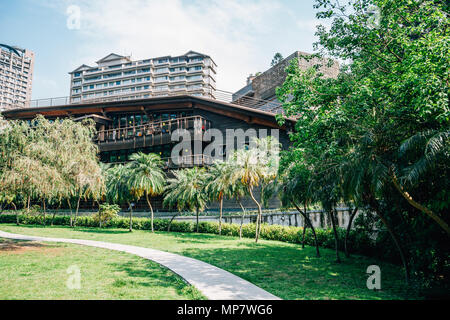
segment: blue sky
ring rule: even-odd
[[[311,52],[313,48],[315,25],[319,23],[316,19],[312,0],[271,1],[267,0],[137,0],[0,0],[0,42],[27,48],[35,52],[35,62],[32,99],[65,96],[69,94],[69,72],[83,64],[94,65],[96,61],[112,52],[128,55],[132,54],[132,59],[141,59],[167,55],[180,55],[192,50],[210,55],[218,65],[217,88],[233,92],[243,86],[248,75],[268,68],[275,52],[281,52],[285,57],[297,50]],[[67,8],[72,5],[78,6],[81,12],[80,29],[68,29],[67,24]]]

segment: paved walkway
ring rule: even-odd
[[[212,300],[273,300],[279,298],[245,280],[234,275],[226,271],[201,261],[175,254],[148,248],[112,243],[89,240],[39,237],[15,234],[0,231],[0,237],[12,239],[35,241],[60,242],[91,246],[130,253],[155,262],[166,267],[183,278],[190,284],[197,288],[203,295]]]

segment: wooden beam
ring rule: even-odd
[[[244,121],[250,124],[256,124],[279,129],[286,129],[285,126],[281,127],[277,124],[275,117],[273,121],[268,120],[264,119],[254,116],[249,116],[239,113],[238,114],[238,110],[234,111],[230,111],[217,108],[201,104],[196,104],[196,107],[200,109],[219,114],[229,117]]]

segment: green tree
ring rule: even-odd
[[[160,156],[155,154],[136,153],[130,156],[131,163],[130,161],[126,166],[130,173],[129,184],[130,182],[132,188],[137,194],[138,198],[145,196],[148,205],[151,212],[151,229],[154,233],[154,214],[150,199],[153,196],[159,195],[163,193],[166,179],[165,175],[162,169],[163,164]]]
[[[308,204],[313,201],[312,193],[310,188],[311,184],[311,172],[302,160],[302,154],[297,148],[283,153],[283,155],[280,167],[279,180],[274,184],[279,188],[275,189],[278,193],[283,205],[287,207],[292,207],[293,205],[303,217],[305,223],[304,223],[302,239],[302,246],[304,249],[305,241],[305,232],[309,226],[314,237],[316,249],[316,256],[320,257],[319,247],[316,233],[308,212],[307,213]]]
[[[17,198],[29,212],[31,199],[38,200],[43,206],[44,224],[47,204],[55,203],[59,206],[63,199],[70,197],[70,191],[75,189],[79,191],[80,196],[90,197],[97,200],[103,192],[103,182],[97,157],[98,150],[92,140],[95,133],[95,127],[92,121],[76,122],[69,119],[50,121],[39,115],[29,123],[22,121],[10,121],[5,125],[0,133],[0,151],[2,155],[0,162],[0,188],[13,188]]]
[[[284,59],[281,53],[277,52],[274,56],[271,62],[270,66],[272,67],[276,65],[282,61]]]
[[[232,188],[233,184],[232,177],[232,169],[228,163],[220,161],[216,161],[208,170],[206,176],[206,191],[211,200],[215,200],[219,202],[219,235],[221,234],[222,228],[223,202],[224,198],[230,198],[232,194]]]
[[[255,139],[252,147],[248,149],[243,149],[236,151],[230,161],[234,162],[234,169],[231,175],[231,181],[240,181],[245,187],[248,193],[258,209],[258,213],[255,236],[255,242],[258,241],[262,223],[262,204],[264,200],[264,189],[270,182],[276,178],[278,167],[278,162],[279,142],[270,136],[265,139]],[[261,187],[261,198],[258,202],[254,195],[254,187]]]
[[[199,213],[205,209],[208,199],[206,191],[205,193],[206,185],[206,169],[195,167],[190,169],[182,169],[177,171],[173,171],[174,178],[169,179],[166,188],[166,192],[163,203],[166,207],[176,207],[180,211],[188,210],[196,213],[196,232],[199,233]]]
[[[391,236],[404,264],[407,279],[409,260],[421,261],[420,251],[432,245],[436,253],[433,264],[442,272],[446,253],[441,237],[443,232],[435,230],[448,230],[448,217],[444,213],[448,205],[442,200],[448,193],[448,164],[448,153],[442,152],[432,160],[442,171],[428,170],[425,176],[411,166],[416,163],[416,169],[426,163],[421,160],[426,153],[422,147],[422,157],[419,152],[401,153],[402,144],[409,139],[429,130],[442,133],[448,132],[450,110],[448,106],[449,61],[448,4],[443,1],[389,1],[385,0],[363,1],[351,1],[349,5],[340,5],[337,1],[317,0],[315,6],[319,10],[317,18],[332,19],[331,29],[320,26],[316,33],[320,40],[315,44],[321,63],[306,71],[301,71],[295,63],[288,67],[286,82],[277,92],[285,111],[284,116],[297,116],[296,132],[292,136],[296,147],[303,152],[305,162],[312,172],[311,185],[315,189],[316,199],[329,208],[331,214],[337,202],[351,199],[377,213],[380,220]],[[319,66],[332,63],[325,56],[336,58],[344,61],[338,78],[324,78]],[[379,18],[375,19],[371,13],[374,5],[379,13]],[[421,178],[409,180],[407,171]],[[414,213],[417,209],[425,214],[421,217]],[[402,251],[409,246],[409,256]],[[430,265],[421,262],[416,265]]]
[[[139,198],[139,190],[133,188],[132,184],[130,183],[131,173],[126,166],[121,164],[110,167],[106,171],[105,177],[106,183],[106,193],[108,202],[121,205],[127,204],[129,211],[129,231],[132,232],[133,230],[133,223],[132,219],[133,215],[133,201],[137,201]]]

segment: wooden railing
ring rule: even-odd
[[[122,142],[132,140],[143,137],[151,139],[154,142],[149,145],[155,144],[154,139],[160,137],[162,143],[162,136],[178,129],[189,129],[198,130],[201,132],[211,128],[211,122],[200,116],[193,116],[189,117],[185,117],[160,121],[145,123],[147,124],[136,126],[132,126],[121,128],[116,128],[98,131],[95,141],[99,144],[106,143]]]

